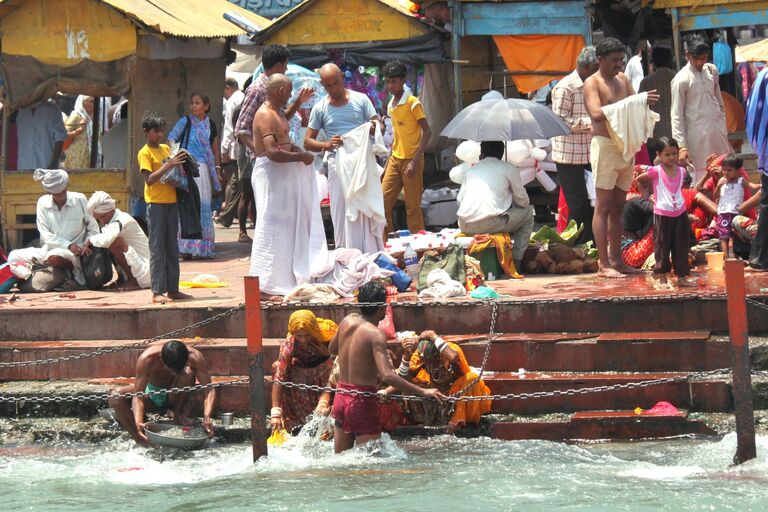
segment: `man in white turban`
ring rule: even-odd
[[[11,251],[8,257],[8,263],[24,263],[31,266],[36,263],[70,270],[77,285],[82,286],[85,282],[80,263],[80,256],[90,253],[85,243],[90,236],[98,233],[98,224],[87,212],[87,202],[85,196],[81,193],[67,191],[69,176],[63,169],[45,170],[39,169],[34,172],[33,179],[41,183],[46,194],[39,198],[37,203],[36,220],[42,247],[33,247]],[[69,287],[75,287],[72,282]]]
[[[107,249],[113,256],[118,273],[117,285],[122,285],[122,290],[131,290],[150,287],[150,253],[148,239],[139,225],[132,216],[116,208],[116,202],[110,195],[102,191],[95,191],[86,204],[88,212],[97,222],[100,227],[100,232],[91,236],[85,244]]]

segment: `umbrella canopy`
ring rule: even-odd
[[[477,141],[511,141],[525,139],[548,139],[555,136],[568,135],[572,131],[550,109],[533,101],[518,99],[490,99],[477,102],[463,109],[445,128],[440,135],[445,137]]]
[[[763,40],[744,46],[738,46],[735,51],[736,55],[736,62],[768,62],[768,39],[763,39]]]
[[[293,95],[290,101],[294,101],[297,97],[300,90],[306,87],[313,89],[315,93],[309,101],[303,104],[302,108],[309,109],[327,94],[321,83],[319,74],[313,71],[298,65],[289,63],[288,68],[285,74],[292,81],[293,87]],[[254,81],[263,71],[263,64],[259,64],[253,75]]]

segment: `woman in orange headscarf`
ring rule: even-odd
[[[418,385],[427,388],[435,387],[445,394],[449,396],[463,391],[462,396],[487,396],[491,394],[489,389],[482,379],[476,381],[478,374],[470,367],[462,350],[458,345],[443,340],[433,331],[429,330],[421,333],[417,340],[404,340],[402,344],[403,348],[403,359],[398,373]],[[481,415],[490,412],[491,400],[480,400],[476,401],[459,401],[454,404],[452,412],[443,405],[432,402],[406,402],[408,419],[435,423],[449,415],[447,431],[451,433],[468,424],[479,424]],[[440,410],[427,410],[432,405],[439,406]]]
[[[311,385],[326,386],[334,361],[328,350],[328,344],[337,330],[336,324],[330,320],[318,318],[309,310],[297,310],[289,318],[287,338],[280,347],[279,358],[273,365],[273,374],[271,424],[273,430],[285,428],[290,431],[302,426],[308,416],[312,414],[320,393],[282,386],[276,381],[300,383]]]

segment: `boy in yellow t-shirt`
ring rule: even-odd
[[[382,184],[387,227],[383,237],[394,230],[393,211],[401,190],[404,190],[408,229],[413,233],[425,229],[421,205],[423,186],[424,154],[431,138],[431,131],[421,103],[405,84],[407,69],[401,61],[391,61],[384,66],[383,71],[388,89],[392,97],[388,105],[387,115],[391,118],[394,135],[392,153],[387,162]]]
[[[176,300],[193,298],[189,295],[179,292],[179,278],[180,274],[177,235],[179,220],[175,187],[159,181],[167,172],[184,162],[186,154],[180,153],[171,158],[170,147],[161,143],[165,138],[166,121],[156,113],[146,113],[142,120],[142,125],[147,141],[138,153],[139,168],[145,182],[144,197],[147,204],[147,215],[149,227],[150,272],[153,303],[165,303],[167,299]]]

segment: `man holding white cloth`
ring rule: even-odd
[[[307,150],[317,152],[328,151],[328,178],[330,197],[331,216],[334,228],[334,239],[336,248],[353,248],[365,253],[373,253],[383,250],[382,234],[385,224],[383,197],[375,160],[371,151],[368,138],[376,133],[376,123],[371,123],[370,131],[356,131],[362,124],[380,120],[369,98],[365,94],[345,89],[342,72],[335,64],[329,63],[320,69],[321,82],[329,95],[312,108],[304,145]],[[324,131],[329,140],[322,142],[317,140],[320,130]]]

